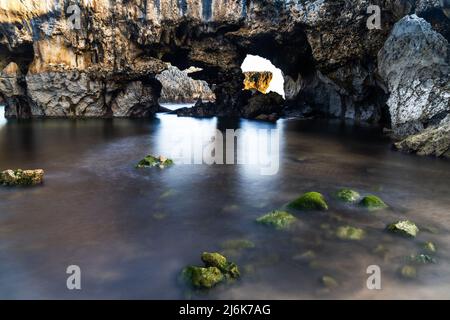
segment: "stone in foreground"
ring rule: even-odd
[[[406,265],[401,268],[400,273],[403,277],[408,279],[412,279],[416,278],[417,274],[417,271],[415,267],[414,266]]]
[[[44,174],[44,170],[40,169],[32,170],[26,170],[18,169],[16,170],[6,170],[0,173],[0,184],[7,186],[32,186],[44,183],[43,182]]]
[[[379,197],[372,195],[368,195],[361,200],[360,204],[364,207],[368,209],[369,211],[373,211],[383,209],[388,207],[385,202],[380,199]]]
[[[331,289],[335,288],[339,286],[338,282],[332,277],[330,276],[323,276],[321,279],[322,284],[326,287],[326,288]]]
[[[236,264],[228,261],[225,257],[218,253],[212,253],[204,252],[201,257],[206,267],[193,266],[189,266],[183,269],[182,274],[183,279],[194,287],[208,289],[213,287],[225,280],[233,280],[240,277],[240,273]]]
[[[339,200],[350,203],[353,203],[359,200],[360,198],[360,194],[357,192],[353,190],[349,189],[341,189],[336,195]]]
[[[409,237],[416,237],[417,233],[419,232],[419,228],[412,222],[408,220],[403,220],[405,221],[399,221],[388,225],[387,230],[394,233]]]
[[[336,232],[336,236],[340,239],[345,240],[362,240],[365,236],[365,231],[362,229],[350,226],[343,226],[338,228]]]
[[[328,206],[323,195],[321,193],[315,192],[308,192],[303,195],[289,204],[288,206],[291,208],[301,210],[328,210]]]
[[[280,230],[289,228],[296,219],[293,215],[285,211],[282,211],[276,210],[257,219],[256,221],[261,224],[273,227],[276,229]]]
[[[182,271],[182,275],[185,280],[190,283],[195,287],[200,288],[205,288],[209,289],[215,286],[224,280],[224,276],[220,270],[215,267],[211,267],[205,268],[203,267],[189,266]]]
[[[139,168],[145,168],[158,167],[162,169],[166,167],[170,166],[174,164],[173,160],[166,158],[162,156],[157,157],[150,155],[148,155],[138,163],[136,167]]]

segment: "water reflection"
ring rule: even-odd
[[[42,168],[46,169],[46,183],[41,187],[26,189],[0,188],[0,298],[185,298],[185,288],[175,281],[180,270],[187,264],[198,264],[200,252],[222,250],[221,242],[231,239],[249,239],[255,243],[255,248],[230,256],[242,269],[243,279],[230,286],[219,287],[207,293],[193,293],[192,298],[289,298],[449,298],[450,286],[450,199],[448,195],[450,163],[444,160],[415,157],[391,151],[389,142],[371,128],[342,127],[339,123],[316,121],[279,121],[275,124],[255,121],[224,118],[194,119],[165,114],[149,120],[68,120],[8,122],[0,131],[0,169],[13,167]],[[278,130],[280,137],[280,170],[273,176],[262,176],[257,165],[177,165],[163,170],[138,170],[134,166],[145,154],[170,155],[187,136],[192,141],[195,132],[203,132],[199,139],[185,145],[207,145],[217,129]],[[321,191],[329,200],[330,210],[322,214],[298,214],[298,224],[290,232],[279,232],[264,228],[254,222],[257,217],[284,205],[302,192]],[[376,193],[390,205],[390,210],[369,214],[358,207],[342,205],[333,198],[334,191],[342,187],[355,188],[364,194]],[[419,267],[418,282],[405,281],[398,277],[398,269],[408,255],[420,251],[423,241],[433,241],[438,248],[438,263]],[[421,232],[417,239],[400,239],[383,231],[386,224],[405,217],[422,226],[434,227],[438,233]],[[81,266],[84,281],[82,292],[73,293],[65,289],[65,268],[73,263]],[[366,229],[367,238],[360,242],[339,241],[334,235],[335,228],[343,224]],[[366,269],[369,264],[379,264],[383,273],[383,291],[369,291],[364,287],[367,278]],[[342,285],[338,290],[326,293],[318,280],[325,274],[333,276]],[[313,259],[305,259],[304,252],[314,252]],[[374,252],[382,244],[387,252]]]
[[[0,128],[6,124],[7,122],[6,118],[5,117],[5,107],[1,105],[0,106]]]

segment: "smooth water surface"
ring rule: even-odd
[[[178,118],[172,115],[161,115],[152,120],[66,120],[0,121],[0,168],[43,168],[46,173],[44,185],[31,188],[0,188],[0,298],[212,298],[266,299],[391,298],[450,298],[450,161],[401,154],[392,150],[388,139],[382,137],[378,129],[356,127],[329,121],[280,120],[275,124],[246,120]],[[200,128],[213,133],[216,128],[255,128],[278,129],[281,137],[279,174],[264,177],[251,167],[243,165],[176,165],[170,168],[136,169],[134,164],[147,154],[167,154],[173,148],[171,137],[178,128]],[[242,250],[225,250],[228,257],[240,266],[242,279],[230,285],[222,285],[207,292],[191,292],[177,280],[180,270],[189,263],[201,265],[200,254],[204,251],[224,251],[223,242],[230,239],[249,239],[256,247]],[[287,203],[306,191],[321,191],[327,198],[331,209],[327,212],[295,212],[299,222],[289,231],[278,231],[256,224],[256,218]],[[377,194],[390,205],[389,209],[370,213],[356,205],[345,205],[334,200],[333,195],[340,187],[351,187],[364,194]],[[435,264],[417,266],[418,279],[406,280],[399,276],[399,268],[408,262],[408,255],[422,252],[423,241],[433,241],[438,249]],[[384,230],[386,224],[404,218],[415,221],[421,229],[417,239],[407,239],[389,234]],[[367,235],[364,240],[350,242],[337,239],[334,230],[343,224],[364,228]],[[66,287],[66,267],[77,264],[82,269],[82,291],[69,291]],[[382,290],[366,289],[367,267],[376,264],[382,269]],[[323,275],[333,276],[340,285],[334,289],[326,290],[320,280]]]

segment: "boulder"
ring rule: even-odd
[[[366,208],[370,211],[373,211],[383,209],[389,207],[378,197],[373,195],[369,195],[367,196],[366,196],[361,200],[360,205]]]
[[[419,228],[412,222],[408,220],[404,220],[402,221],[398,221],[394,223],[388,225],[387,230],[394,233],[409,237],[416,237],[417,233],[419,232]]]
[[[321,193],[315,192],[309,192],[304,194],[300,197],[293,201],[287,205],[291,208],[299,210],[328,210],[328,206],[323,195]]]
[[[448,135],[449,120],[445,117],[450,114],[450,53],[448,41],[439,33],[435,31],[427,21],[415,15],[408,15],[396,23],[389,37],[378,55],[378,68],[381,76],[387,84],[390,96],[387,102],[390,113],[392,128],[396,138],[403,140],[396,145],[398,149],[425,155],[443,155],[449,150]]]
[[[280,230],[283,229],[287,229],[297,220],[294,216],[289,213],[285,211],[276,210],[263,216],[257,219],[256,221],[261,224],[273,227]]]
[[[6,170],[0,173],[0,184],[8,186],[31,186],[41,184],[43,183],[44,174],[44,170],[40,169],[32,170],[26,170],[18,169],[16,170]]]
[[[336,195],[338,199],[345,202],[352,203],[357,202],[360,198],[360,194],[356,191],[349,189],[340,189],[342,190],[338,191]]]

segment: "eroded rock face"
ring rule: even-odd
[[[411,135],[420,134],[416,137],[410,137],[402,143],[397,144],[400,148],[425,154],[434,154],[439,155],[445,153],[441,135],[445,136],[447,120],[443,120],[450,112],[450,84],[449,43],[443,36],[432,29],[430,24],[415,15],[411,15],[403,18],[395,25],[390,36],[386,42],[378,57],[379,72],[387,83],[390,95],[387,103],[391,114],[392,129],[397,137],[404,138]],[[426,129],[426,133],[421,133]]]
[[[245,79],[244,80],[244,89],[247,90],[256,90],[264,94],[268,92],[267,91],[273,78],[273,74],[270,72],[244,72]]]
[[[215,96],[206,81],[192,79],[189,75],[192,71],[188,69],[182,71],[173,66],[169,66],[167,70],[156,76],[156,78],[162,85],[160,102],[185,103],[197,102],[199,99],[203,101],[215,101]]]
[[[64,0],[37,1],[27,0],[10,0],[0,2],[0,70],[0,90],[8,117],[51,116],[110,117],[148,116],[156,112],[161,86],[155,77],[166,69],[168,62],[182,70],[193,65],[203,70],[192,74],[193,78],[206,81],[214,90],[217,102],[198,106],[187,113],[203,115],[230,115],[255,117],[274,112],[278,114],[286,105],[302,114],[352,119],[376,123],[387,119],[385,108],[387,97],[393,128],[399,134],[419,133],[427,127],[434,126],[445,117],[448,106],[448,69],[448,50],[444,47],[449,34],[448,0],[318,0],[314,1],[294,0],[286,1],[264,0],[188,0],[184,1],[120,0],[106,0],[78,1],[80,20],[72,19],[74,11],[69,10],[74,1]],[[244,77],[239,67],[248,53],[266,58],[283,71],[286,87],[286,101],[261,97],[242,90]],[[367,29],[368,5],[379,5],[382,11],[381,29]],[[406,18],[390,33],[395,23],[405,16],[414,12],[431,23],[433,29],[417,18]],[[389,50],[398,52],[397,56],[389,54]],[[377,60],[377,53],[384,47],[383,51]],[[382,77],[378,77],[377,66]]]

